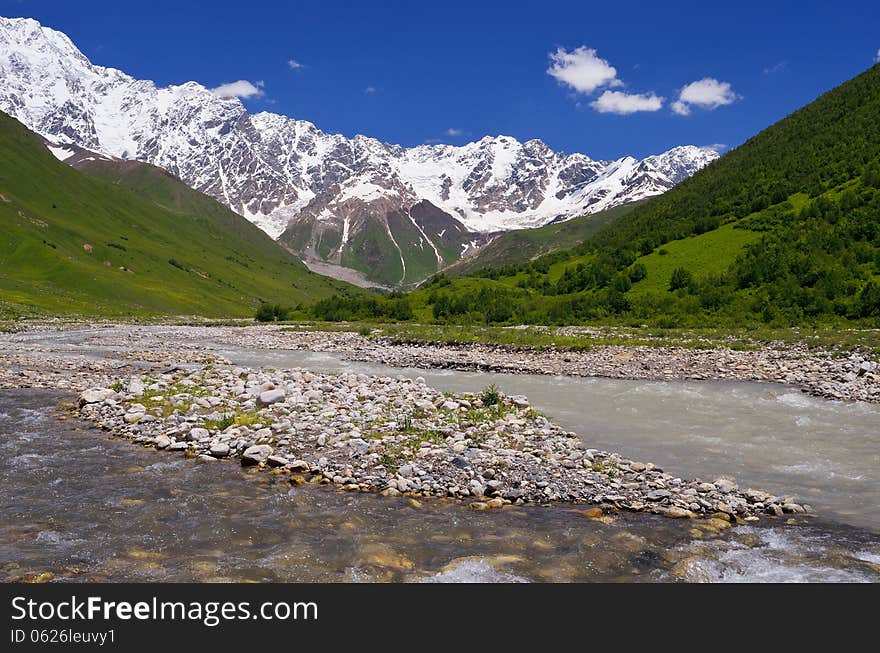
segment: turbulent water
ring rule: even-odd
[[[283,476],[243,469],[234,462],[201,463],[170,452],[156,452],[116,439],[58,411],[60,403],[73,398],[56,391],[22,390],[0,391],[0,580],[27,580],[38,577],[62,580],[535,582],[540,581],[807,581],[880,582],[880,429],[880,406],[815,399],[786,386],[753,383],[655,382],[397,369],[377,364],[348,362],[335,355],[306,352],[247,350],[201,339],[198,343],[240,365],[423,376],[430,385],[449,391],[475,391],[492,382],[509,394],[527,394],[535,407],[582,436],[587,445],[658,464],[671,473],[711,480],[722,474],[749,486],[795,497],[812,505],[819,517],[798,517],[795,523],[769,519],[723,531],[694,530],[701,522],[621,513],[609,524],[587,518],[571,505],[512,507],[479,513],[456,501],[392,499],[312,485],[292,487]],[[52,350],[83,358],[115,357],[82,332],[39,336]]]
[[[664,382],[400,369],[375,364],[347,362],[331,354],[305,352],[221,349],[221,353],[240,365],[300,366],[331,371],[351,371],[390,375],[424,376],[429,385],[448,391],[478,391],[491,382],[509,394],[526,394],[533,405],[564,427],[581,434],[587,447],[617,451],[631,459],[654,462],[670,473],[711,481],[719,476],[732,477],[742,485],[794,497],[835,520],[880,532],[880,404],[824,400],[780,384],[737,382]]]
[[[491,512],[476,512],[455,501],[394,499],[349,493],[323,486],[290,487],[285,477],[245,470],[233,462],[201,463],[170,453],[149,451],[63,416],[56,408],[68,396],[54,391],[18,390],[0,392],[0,580],[26,580],[48,573],[57,580],[236,581],[425,581],[429,582],[636,581],[879,581],[880,542],[872,532],[812,519],[798,525],[740,527],[695,538],[691,522],[644,515],[620,515],[609,525],[586,518],[571,507],[513,507]]]

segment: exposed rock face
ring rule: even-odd
[[[336,264],[364,272],[369,279],[391,285],[422,279],[482,242],[474,233],[538,226],[662,193],[719,156],[709,149],[685,145],[639,161],[629,156],[613,161],[595,161],[584,155],[555,152],[538,139],[522,143],[508,136],[486,137],[463,146],[435,145],[406,148],[359,135],[352,138],[324,133],[312,123],[266,112],[250,114],[238,99],[221,97],[195,81],[163,88],[120,71],[92,64],[63,33],[42,26],[32,19],[0,19],[0,108],[54,143],[53,152],[62,159],[72,144],[104,155],[145,161],[164,168],[192,187],[214,197],[282,241],[306,260]]]

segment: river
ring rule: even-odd
[[[722,474],[749,486],[792,495],[812,505],[819,516],[798,519],[796,525],[769,520],[720,532],[694,532],[694,522],[643,515],[620,514],[609,524],[585,518],[569,506],[528,506],[478,513],[455,501],[394,499],[345,492],[322,486],[291,487],[282,477],[242,469],[234,463],[203,464],[171,453],[148,451],[58,413],[58,405],[72,396],[49,390],[0,391],[0,580],[25,580],[43,574],[59,580],[232,581],[826,581],[880,581],[880,528],[878,467],[880,406],[815,399],[786,386],[750,383],[654,382],[398,369],[312,352],[250,350],[204,341],[214,350],[237,365],[304,368],[424,377],[429,384],[449,391],[474,391],[492,382],[510,394],[527,394],[533,405],[567,428],[582,434],[589,446],[656,463],[671,473],[711,480]],[[103,355],[77,346],[77,355]]]

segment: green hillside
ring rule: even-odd
[[[0,308],[6,313],[73,313],[114,316],[175,314],[217,316],[251,315],[261,302],[308,303],[334,293],[348,293],[352,287],[309,272],[301,263],[249,222],[211,199],[192,190],[158,168],[139,163],[99,162],[84,164],[89,174],[73,169],[54,158],[38,138],[10,116],[0,113]]]
[[[616,219],[576,247],[505,267],[477,272],[468,280],[439,277],[405,299],[412,314],[445,323],[473,322],[558,324],[600,322],[669,326],[865,324],[880,325],[880,66],[873,67],[748,140],[671,190]]]
[[[515,264],[520,264],[561,249],[568,249],[582,242],[616,220],[630,212],[645,201],[639,201],[566,221],[532,229],[521,229],[505,232],[480,249],[473,256],[467,257],[445,269],[444,273],[450,276],[462,276],[489,269],[496,269]]]

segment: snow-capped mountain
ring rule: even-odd
[[[162,88],[118,70],[92,64],[63,33],[44,27],[32,19],[0,19],[0,108],[59,146],[71,144],[111,156],[145,161],[165,168],[192,187],[220,200],[304,257],[359,270],[369,278],[390,285],[418,280],[485,241],[484,234],[494,231],[538,226],[662,193],[719,156],[712,149],[684,146],[639,161],[628,156],[615,161],[595,161],[584,155],[555,152],[538,139],[522,143],[508,136],[487,137],[464,146],[430,145],[406,148],[359,135],[352,138],[324,133],[312,123],[266,112],[250,114],[237,98],[222,98],[195,81]],[[370,260],[387,264],[389,257],[402,263],[378,274]]]

